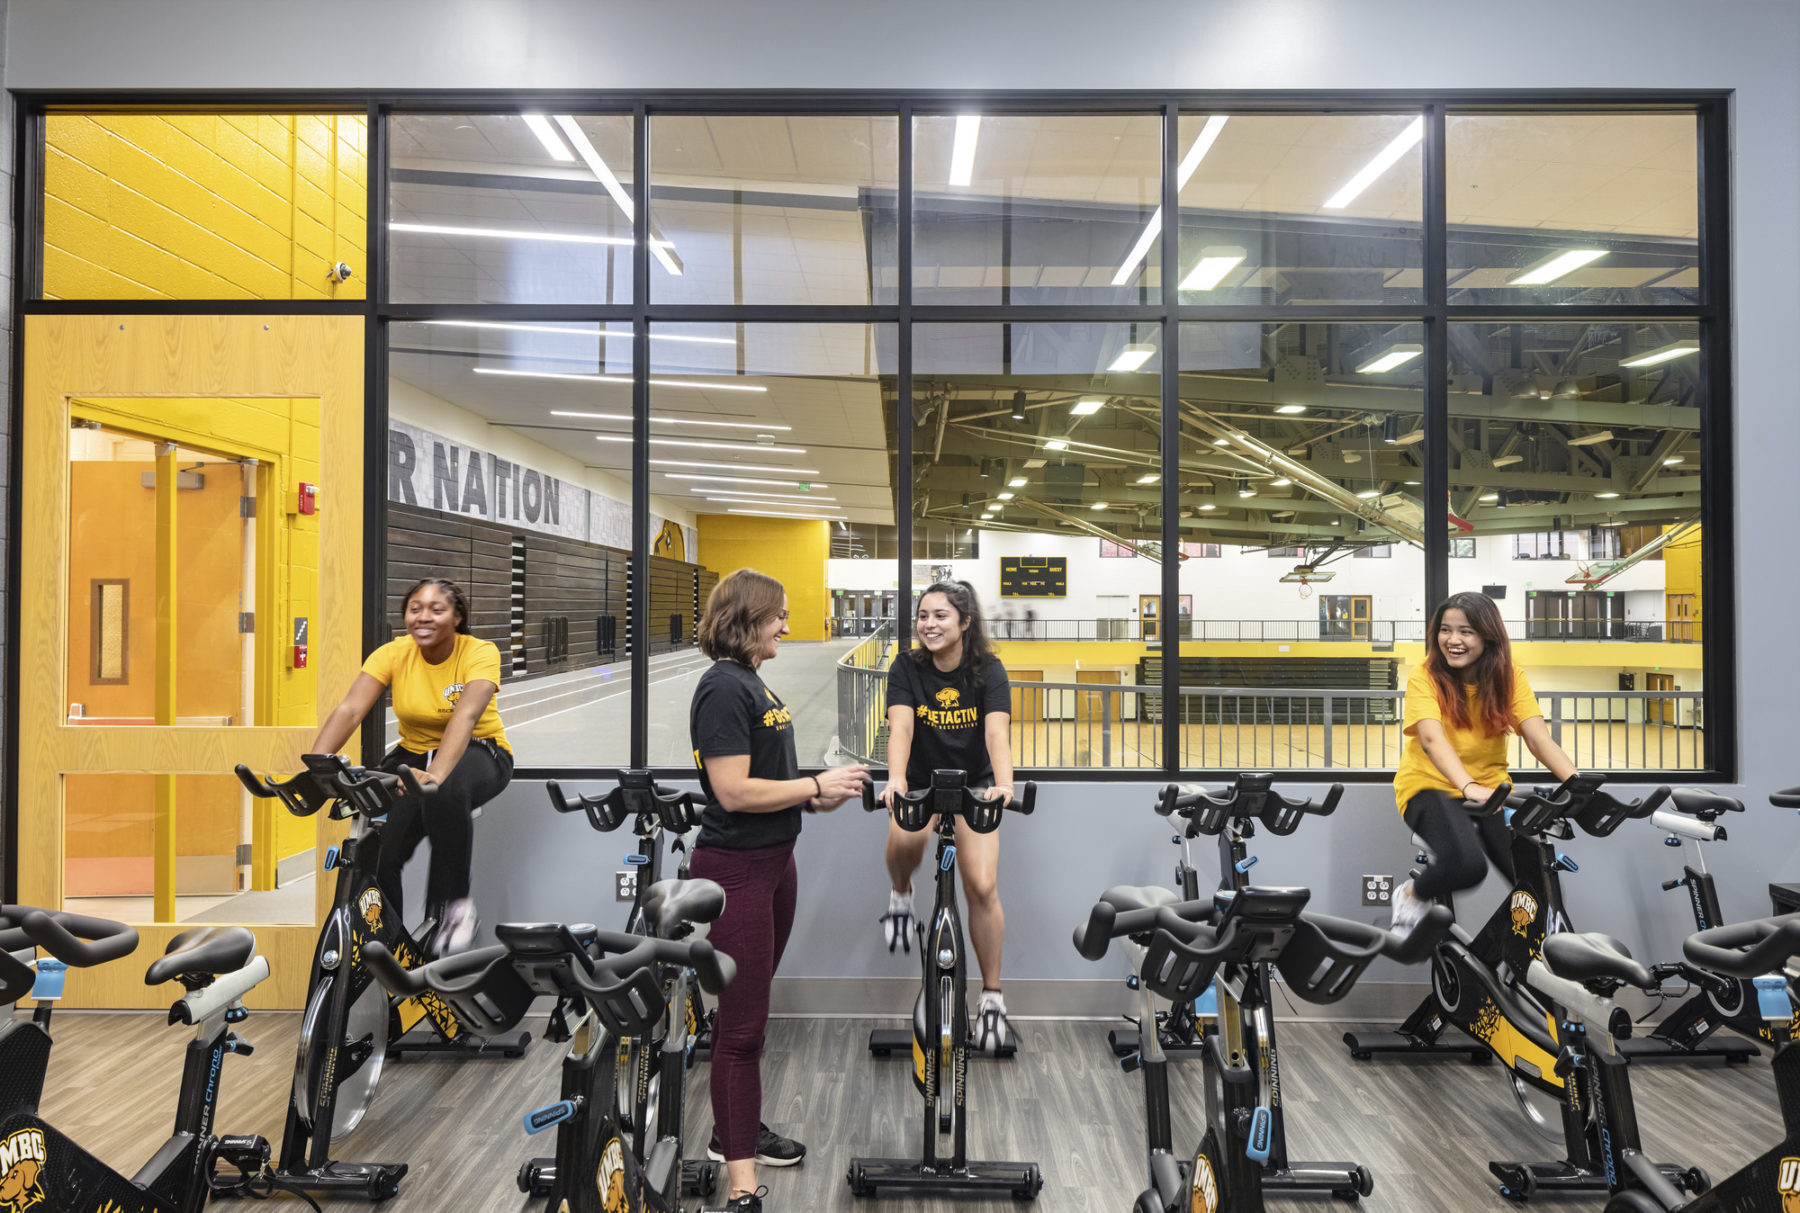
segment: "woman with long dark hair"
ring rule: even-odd
[[[720,580],[710,593],[697,633],[699,648],[715,662],[700,677],[691,706],[690,737],[708,802],[689,868],[691,876],[718,882],[727,894],[723,914],[710,926],[709,941],[737,964],[736,977],[717,999],[709,1080],[715,1125],[709,1156],[726,1164],[728,1189],[725,1213],[763,1213],[755,1166],[794,1166],[803,1160],[806,1147],[771,1130],[761,1122],[760,1066],[773,974],[783,955],[795,916],[798,877],[793,852],[804,812],[830,811],[857,794],[868,779],[867,767],[852,765],[829,769],[816,776],[799,776],[792,713],[760,678],[761,666],[779,655],[781,637],[788,632],[788,603],[781,583],[752,569],[739,569]]]
[[[439,918],[435,946],[441,954],[463,950],[472,943],[478,923],[469,892],[474,810],[499,794],[509,784],[515,764],[496,705],[501,663],[497,646],[470,634],[468,602],[462,588],[446,578],[426,577],[407,589],[401,609],[406,633],[372,652],[341,704],[325,719],[311,752],[337,753],[389,687],[401,740],[378,764],[391,773],[406,765],[417,770],[426,797],[399,796],[384,829],[377,878],[396,916],[402,914],[402,870],[422,839],[431,840],[426,913]]]
[[[887,692],[889,783],[882,796],[891,808],[894,794],[927,785],[936,768],[966,771],[971,789],[991,789],[990,797],[1010,801],[1014,792],[1010,741],[1010,689],[1007,671],[993,652],[973,587],[966,581],[941,581],[930,586],[919,598],[915,619],[916,646],[896,656],[890,667]],[[998,832],[977,833],[957,819],[956,839],[971,940],[983,978],[976,1029],[979,1047],[993,1052],[1008,1042],[1010,1031],[1000,984],[1005,916],[997,890]],[[907,832],[890,818],[885,857],[892,885],[887,913],[881,919],[889,952],[912,947],[916,919],[911,877],[923,858],[932,831]]]
[[[1400,885],[1392,898],[1394,929],[1409,932],[1437,897],[1480,884],[1489,870],[1485,855],[1510,880],[1514,874],[1506,827],[1499,811],[1477,820],[1461,808],[1463,800],[1486,801],[1500,784],[1512,782],[1507,763],[1507,733],[1518,733],[1530,751],[1559,782],[1576,773],[1575,765],[1551,737],[1525,672],[1513,664],[1508,635],[1496,605],[1482,593],[1457,593],[1436,608],[1427,629],[1427,658],[1410,673],[1404,701],[1403,730],[1406,739],[1394,786],[1404,823],[1425,841],[1433,860],[1417,879]]]

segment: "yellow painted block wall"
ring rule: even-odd
[[[43,293],[52,299],[363,299],[367,272],[367,121],[362,115],[52,114],[46,118]],[[348,282],[333,284],[327,271],[340,260],[354,271]]]
[[[1693,640],[1699,643],[1703,638],[1704,604],[1702,580],[1702,562],[1703,546],[1701,529],[1696,526],[1688,535],[1672,543],[1663,550],[1665,573],[1665,594],[1670,595],[1693,594]]]
[[[826,564],[829,554],[829,522],[723,515],[700,515],[697,520],[698,563],[722,576],[741,568],[749,567],[781,581],[787,591],[791,639],[814,641],[825,639],[830,605],[826,581]]]

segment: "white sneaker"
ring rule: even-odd
[[[1392,912],[1391,931],[1400,936],[1409,935],[1425,916],[1431,904],[1414,893],[1413,881],[1408,880],[1394,889],[1391,901]]]
[[[916,929],[916,923],[913,894],[910,890],[905,892],[890,891],[889,911],[880,918],[888,951],[892,953],[899,949],[910,954]]]
[[[1002,992],[983,988],[979,997],[976,1028],[976,1046],[982,1053],[996,1054],[1010,1042],[1010,1025],[1006,1015],[1004,1000]]]

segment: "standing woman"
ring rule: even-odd
[[[1429,644],[1425,661],[1411,672],[1404,698],[1403,733],[1407,737],[1395,780],[1395,795],[1405,824],[1425,841],[1433,859],[1420,876],[1397,887],[1393,900],[1393,924],[1396,931],[1409,932],[1438,897],[1478,885],[1488,872],[1484,853],[1508,880],[1514,877],[1507,829],[1500,811],[1475,819],[1461,807],[1464,800],[1486,801],[1500,784],[1512,782],[1507,765],[1507,733],[1518,732],[1533,755],[1561,782],[1576,773],[1575,765],[1551,737],[1524,671],[1514,665],[1504,624],[1493,601],[1480,593],[1457,593],[1438,607],[1427,630]]]
[[[715,662],[700,678],[691,706],[690,731],[701,783],[708,800],[690,863],[690,875],[720,883],[726,894],[724,910],[709,930],[710,943],[737,963],[736,977],[718,999],[713,1035],[710,1081],[715,1127],[708,1156],[726,1163],[729,1189],[725,1213],[761,1213],[764,1190],[757,1187],[755,1165],[792,1166],[802,1162],[806,1148],[762,1125],[760,1067],[773,973],[781,959],[794,919],[797,883],[794,849],[803,811],[829,811],[859,793],[869,774],[861,765],[832,768],[817,776],[799,776],[791,712],[758,676],[762,664],[778,656],[781,637],[789,631],[787,599],[780,582],[747,568],[724,577],[712,590],[697,632],[699,648]]]
[[[889,783],[882,796],[891,808],[894,794],[928,785],[936,768],[966,771],[970,787],[1010,802],[1014,791],[1010,742],[1010,686],[1006,669],[993,653],[972,585],[964,581],[941,581],[930,586],[919,599],[914,627],[918,645],[898,655],[890,667],[887,695]],[[998,831],[977,834],[960,817],[954,825],[971,938],[983,979],[977,1018],[977,1044],[986,1052],[998,1051],[1011,1037],[1000,983],[1005,916],[997,890]],[[881,919],[890,953],[898,946],[910,951],[916,923],[911,879],[924,854],[931,830],[905,831],[890,817],[886,861],[892,884],[888,912]]]
[[[406,634],[378,648],[368,659],[344,699],[324,721],[311,752],[338,753],[388,687],[399,726],[400,743],[380,761],[380,768],[391,773],[406,765],[420,771],[425,797],[400,796],[389,813],[379,860],[378,879],[397,919],[403,912],[402,869],[423,838],[431,841],[426,914],[441,915],[435,943],[439,954],[461,951],[472,943],[478,922],[469,892],[474,810],[499,794],[511,780],[514,762],[496,705],[501,660],[496,645],[470,635],[468,606],[463,590],[447,578],[424,578],[409,589],[402,602]]]

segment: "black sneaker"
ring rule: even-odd
[[[786,1167],[799,1165],[805,1157],[806,1148],[803,1144],[776,1134],[765,1124],[759,1124],[760,1131],[754,1161],[759,1165],[774,1167]],[[709,1159],[719,1162],[726,1161],[715,1131],[709,1142],[707,1153]],[[753,1209],[761,1210],[759,1202]]]
[[[718,1213],[763,1213],[762,1197],[768,1194],[767,1187],[759,1187],[755,1192],[742,1194],[727,1201]]]

